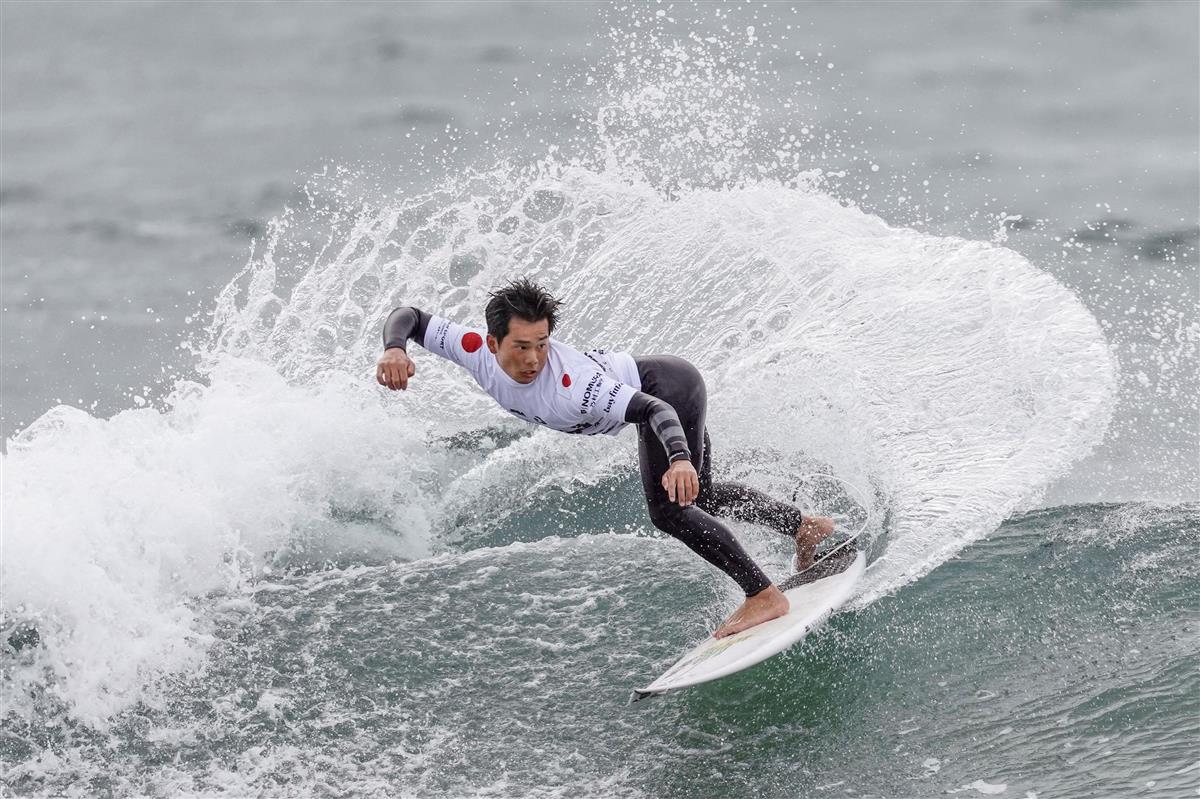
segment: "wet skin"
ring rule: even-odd
[[[749,598],[713,633],[714,637],[720,639],[786,614],[790,607],[789,599],[773,584]],[[796,532],[795,571],[800,571],[812,565],[816,548],[820,541],[832,533],[834,523],[828,517],[808,517]]]

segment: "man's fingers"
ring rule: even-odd
[[[407,390],[408,379],[415,373],[415,367],[410,360],[402,365],[397,365],[393,364],[393,370],[397,386],[402,390]]]
[[[399,367],[395,364],[384,363],[378,365],[378,372],[377,381],[392,390],[407,388],[407,377]]]
[[[415,374],[415,366],[411,360],[402,356],[396,357],[386,355],[377,362],[377,382],[393,390],[406,390],[409,378]]]
[[[670,501],[674,502],[678,501],[681,506],[686,506],[693,503],[699,494],[699,481],[694,472],[681,474],[668,472],[662,477],[662,483]]]

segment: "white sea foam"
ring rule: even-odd
[[[948,790],[946,793],[953,794],[969,791],[973,791],[982,795],[998,795],[1007,791],[1007,785],[1003,783],[992,784],[981,779],[955,789]]]
[[[181,384],[164,409],[132,409],[105,421],[64,405],[52,410],[11,441],[3,462],[5,623],[35,623],[43,646],[37,665],[17,670],[17,680],[5,682],[7,708],[20,707],[23,686],[43,679],[41,669],[48,669],[56,692],[80,718],[98,722],[138,698],[152,675],[194,667],[205,647],[207,628],[189,601],[209,591],[234,589],[289,548],[332,552],[348,543],[324,541],[332,507],[373,519],[395,532],[381,544],[390,556],[417,557],[427,553],[429,523],[420,472],[436,465],[422,453],[423,426],[387,414],[375,395],[351,381],[330,376],[317,386],[290,387],[265,365],[229,359],[212,373],[211,385]]]

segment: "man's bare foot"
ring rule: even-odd
[[[834,524],[832,518],[813,516],[804,519],[795,536],[796,544],[796,553],[794,561],[795,570],[799,572],[813,566],[815,553],[818,544],[833,532]]]
[[[788,599],[775,585],[771,585],[749,598],[712,634],[715,638],[720,639],[786,614],[790,607]]]

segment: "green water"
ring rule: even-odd
[[[923,579],[858,611],[844,612],[806,643],[753,669],[712,684],[630,705],[630,690],[650,681],[719,616],[729,599],[717,577],[673,540],[605,532],[480,548],[406,564],[349,566],[259,583],[246,596],[210,601],[216,639],[203,672],[166,685],[103,733],[55,721],[50,701],[39,724],[5,731],[6,757],[29,757],[36,742],[61,758],[51,775],[9,774],[10,787],[21,793],[260,793],[290,795],[777,797],[820,796],[924,797],[961,789],[963,794],[1049,797],[1184,796],[1195,790],[1200,681],[1196,666],[1198,576],[1193,557],[1200,535],[1198,509],[1118,505],[1057,508],[1020,516]]]

